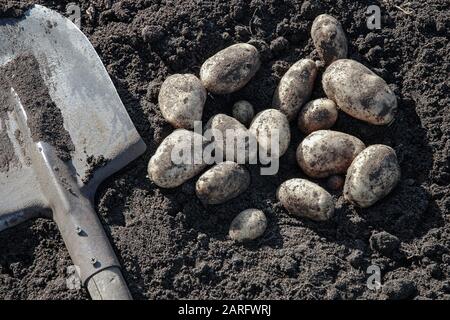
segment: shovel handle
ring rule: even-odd
[[[52,147],[40,141],[37,145],[41,161],[33,162],[33,166],[40,171],[38,175],[43,191],[52,207],[54,221],[58,226],[73,262],[83,283],[88,289],[93,299],[108,300],[125,300],[132,299],[120,269],[120,265],[101,223],[90,201],[80,191],[71,168],[57,157]]]
[[[86,286],[93,300],[131,300],[132,297],[126,285],[125,281],[119,268],[117,267],[111,267],[93,275],[92,277],[88,279]]]
[[[88,289],[93,299],[108,300],[127,300],[131,297],[120,269],[120,265],[101,223],[90,201],[81,193],[71,168],[57,157],[52,147],[40,141],[37,145],[41,161],[36,163],[38,168],[43,181],[41,185],[52,207],[53,217],[59,228],[73,262],[83,283]]]
[[[34,142],[27,124],[27,115],[18,97],[15,109],[21,129],[26,138],[26,147],[32,162],[33,169],[36,175],[44,195],[52,210],[52,216],[59,229],[82,283],[87,287],[93,299],[100,299],[129,300],[131,296],[120,270],[120,265],[101,223],[90,201],[80,190],[76,177],[76,171],[70,163],[63,161],[58,157],[55,148],[44,142]]]

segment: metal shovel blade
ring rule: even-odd
[[[91,245],[92,241],[106,238],[100,229],[97,216],[92,219],[90,206],[98,186],[104,179],[116,172],[143,153],[146,147],[130,119],[104,66],[88,39],[73,23],[56,12],[36,4],[20,19],[0,19],[0,68],[7,65],[25,53],[32,55],[38,64],[41,76],[50,97],[62,115],[63,125],[74,147],[69,161],[62,161],[55,156],[54,148],[45,141],[35,141],[27,127],[27,120],[31,115],[26,113],[21,103],[21,96],[11,87],[6,99],[0,102],[0,231],[16,225],[28,219],[52,212],[73,259],[82,266],[82,279],[88,287],[93,287],[86,282],[108,268],[108,277],[114,278],[115,271],[109,267],[118,267],[112,250],[106,245]],[[92,168],[92,159],[106,159],[105,163],[99,168]],[[101,250],[108,251],[104,263],[96,257],[104,255]],[[99,279],[100,285],[110,283],[109,279]],[[84,215],[77,213],[77,210],[89,212]]]

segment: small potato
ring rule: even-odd
[[[237,102],[233,105],[232,112],[233,117],[237,119],[239,121],[246,126],[249,125],[252,120],[254,116],[254,109],[252,105],[248,101],[242,100]]]
[[[312,133],[303,140],[298,147],[296,157],[299,165],[308,176],[316,178],[324,178],[333,175],[346,173],[348,168],[354,159],[365,147],[364,143],[354,136],[340,132],[329,130],[320,130]]]
[[[372,145],[362,151],[354,160],[348,170],[344,188],[344,198],[349,201],[363,208],[369,207],[384,197],[392,191],[399,181],[401,176],[400,168],[395,151],[390,147],[383,145]]]
[[[298,123],[298,127],[303,133],[308,134],[314,131],[331,128],[335,123],[338,116],[338,112],[335,103],[331,100],[325,98],[321,98],[308,102],[302,109],[299,114]]]
[[[205,61],[200,70],[200,78],[207,90],[216,94],[229,94],[243,88],[256,73],[260,66],[260,59],[258,50],[252,45],[244,43],[239,43],[228,47],[220,51]]]
[[[278,109],[286,115],[289,121],[293,120],[297,115],[303,104],[307,102],[311,95],[317,74],[317,68],[315,62],[309,59],[301,59],[293,65],[288,70],[281,79],[279,85],[275,91],[272,104],[273,108]]]
[[[248,241],[253,240],[259,237],[263,234],[266,229],[267,225],[267,220],[265,215],[263,211],[256,209],[247,209],[238,214],[232,222],[229,231],[229,235],[231,239],[240,242]]]
[[[250,134],[247,128],[240,122],[234,118],[224,114],[217,114],[208,121],[205,127],[205,133],[204,135],[206,139],[213,140],[215,145],[215,156],[217,161],[228,160],[232,160],[241,163],[247,163],[249,160],[249,138]],[[231,151],[232,153],[227,156]]]
[[[227,161],[218,164],[207,171],[202,175],[200,177],[196,184],[196,193],[199,199],[205,204],[220,204],[225,202],[238,196],[248,188],[250,184],[250,173],[243,167],[234,162]]]
[[[206,143],[202,135],[183,129],[178,129],[163,140],[150,160],[148,166],[148,176],[158,186],[164,188],[173,188],[179,186],[202,171],[206,166],[202,158],[202,150]],[[191,155],[187,154],[180,155],[184,151],[191,152]],[[185,161],[180,157],[186,157]]]
[[[315,18],[311,30],[311,35],[315,47],[319,55],[326,65],[328,65],[336,60],[346,58],[348,49],[347,40],[343,28],[337,19],[327,14],[321,14]]]
[[[397,100],[395,95],[384,80],[360,63],[353,60],[346,59],[342,59],[334,62],[327,68],[323,76],[322,81],[323,88],[328,98],[332,100],[337,104],[338,108],[355,118],[376,125],[385,125],[390,123],[394,120],[395,112],[397,108]]]
[[[251,124],[249,130],[251,135],[255,137],[260,147],[270,156],[279,158],[285,153],[289,145],[291,137],[289,123],[285,115],[278,110],[274,109],[267,109],[257,114]],[[278,146],[278,151],[272,149],[272,144]],[[278,134],[278,141],[276,139]]]
[[[333,216],[334,210],[334,205],[332,197],[325,189],[314,183],[304,179],[297,179],[288,180],[281,184],[277,192],[277,198],[286,210],[293,215],[307,218],[318,221],[324,221],[329,219]]]
[[[180,128],[193,129],[195,121],[201,121],[203,110],[207,95],[206,91],[202,83],[195,75],[189,74],[175,74],[168,77],[163,83],[160,90],[158,98],[159,106],[163,116],[170,124],[176,128]]]

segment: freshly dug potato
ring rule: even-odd
[[[229,234],[230,238],[236,241],[241,242],[253,240],[259,237],[263,234],[266,229],[267,225],[267,220],[265,215],[263,211],[256,209],[247,209],[238,214],[232,222],[229,230]]]
[[[207,171],[202,175],[201,175],[196,184],[196,193],[199,199],[205,204],[218,204],[223,203],[238,196],[248,188],[250,184],[250,173],[243,167],[234,162],[227,161],[218,164]]]
[[[233,105],[232,112],[233,117],[239,121],[246,126],[249,125],[252,120],[254,116],[254,109],[252,105],[248,101],[242,100],[237,102]]]
[[[278,110],[274,109],[267,109],[257,114],[251,124],[249,130],[251,135],[255,137],[260,147],[270,156],[279,158],[285,153],[289,145],[291,136],[290,131],[289,123],[285,115]],[[278,150],[272,150],[272,143],[278,146]]]
[[[195,75],[189,74],[175,74],[168,77],[163,83],[159,92],[158,101],[160,109],[164,118],[173,126],[177,128],[181,128],[192,129],[194,126],[194,121],[201,121],[203,110],[207,95],[206,91],[202,83]]]
[[[343,28],[337,19],[327,14],[321,14],[315,18],[311,30],[311,35],[315,47],[319,55],[326,65],[328,65],[336,60],[346,58],[348,49],[347,40]]]
[[[228,47],[220,51],[205,61],[200,70],[200,78],[207,90],[216,94],[228,94],[236,91],[245,86],[256,73],[260,66],[260,59],[258,50],[252,45],[245,43],[239,43]]]
[[[240,122],[234,118],[224,114],[217,114],[208,121],[205,127],[205,138],[211,141],[214,141],[215,147],[215,156],[217,161],[228,160],[232,160],[241,163],[247,163],[249,160],[249,145],[250,141],[249,138],[250,134],[247,128]],[[227,157],[227,152],[230,153]]]
[[[327,68],[323,76],[322,81],[323,88],[328,98],[332,100],[337,104],[338,108],[355,118],[376,125],[385,125],[390,123],[394,120],[395,112],[397,108],[397,100],[395,95],[384,80],[360,63],[353,60],[346,59],[342,59],[334,62]]]
[[[329,219],[333,216],[334,210],[334,205],[332,197],[325,189],[314,183],[304,179],[295,178],[295,179],[288,180],[282,183],[277,192],[277,198],[286,210],[293,215],[312,219],[318,221],[324,221]]]
[[[289,121],[293,120],[297,115],[303,104],[307,102],[311,95],[317,74],[317,68],[315,62],[309,59],[301,59],[293,65],[288,70],[281,79],[279,84],[274,94],[272,105],[274,109],[278,109],[286,115]]]
[[[331,128],[335,123],[337,119],[338,115],[338,111],[335,104],[331,99],[321,98],[308,102],[301,110],[299,114],[298,123],[298,127],[303,133],[308,134],[314,131]]]
[[[363,208],[369,207],[384,197],[391,192],[400,180],[401,173],[396,154],[392,148],[385,145],[372,145],[362,151],[354,160],[348,170],[344,188],[344,198],[349,201]]]
[[[158,186],[164,188],[173,188],[179,186],[202,171],[206,166],[202,158],[202,150],[206,143],[202,135],[183,129],[178,129],[163,140],[150,160],[148,166],[148,177]]]
[[[333,175],[346,173],[348,168],[354,159],[365,147],[364,143],[354,136],[340,132],[329,130],[320,130],[312,133],[303,140],[298,147],[296,157],[299,165],[308,176],[316,178],[324,178]]]

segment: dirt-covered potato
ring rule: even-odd
[[[359,139],[351,135],[340,132],[329,130],[320,130],[312,133],[303,140],[298,147],[296,155],[298,164],[308,176],[316,178],[324,178],[333,175],[346,173],[348,168],[354,159],[365,147],[364,143]]]
[[[275,91],[272,103],[273,108],[278,109],[286,115],[289,121],[294,120],[302,106],[308,101],[311,95],[317,74],[317,68],[315,62],[309,59],[301,59],[290,67],[281,79],[279,85]]]
[[[256,73],[260,66],[260,59],[258,50],[252,45],[245,43],[239,43],[228,47],[220,51],[205,61],[201,67],[200,74],[200,78],[207,90],[216,94],[228,94],[238,90],[245,86]]]
[[[224,114],[217,114],[210,119],[205,126],[205,131],[204,135],[207,140],[214,141],[215,147],[215,157],[217,161],[227,160],[234,161],[241,163],[247,163],[249,160],[249,137],[250,135],[248,129],[240,122],[234,118]],[[229,156],[226,155],[228,151]]]
[[[335,123],[337,119],[338,115],[338,111],[336,105],[331,99],[321,98],[308,102],[301,110],[299,114],[298,121],[298,127],[303,133],[308,134],[314,131],[331,128]]]
[[[177,128],[181,128],[192,129],[194,126],[194,121],[201,121],[203,110],[207,95],[206,91],[202,83],[195,75],[189,74],[175,74],[168,77],[163,83],[159,92],[158,101],[160,109],[164,118],[173,126]]]
[[[348,49],[347,40],[343,28],[337,19],[327,14],[321,14],[315,18],[311,30],[311,36],[315,47],[319,55],[326,65],[331,63],[336,60],[346,58]]]
[[[179,186],[202,171],[207,165],[203,162],[202,153],[203,148],[206,142],[202,135],[183,129],[176,129],[173,133],[166,137],[157,149],[155,153],[150,160],[148,166],[148,177],[158,186],[164,188],[173,188]]]
[[[231,239],[240,242],[248,241],[253,240],[259,237],[263,234],[266,229],[267,225],[267,220],[265,215],[263,211],[256,209],[247,209],[238,214],[231,223],[229,231],[229,235]]]
[[[401,173],[396,154],[392,148],[385,145],[372,145],[362,151],[354,160],[348,170],[344,188],[344,198],[349,201],[361,207],[369,207],[384,197],[391,192],[400,180]]]
[[[331,195],[324,189],[318,185],[308,180],[296,178],[283,182],[277,191],[277,198],[286,210],[291,214],[296,216],[309,218],[318,221],[324,221],[329,219],[333,216],[334,210],[334,203]]]
[[[248,101],[242,100],[237,102],[233,105],[232,112],[233,117],[239,121],[246,126],[250,124],[254,116],[254,109],[252,105]]]
[[[228,161],[218,164],[201,175],[196,184],[196,193],[199,199],[205,204],[220,204],[225,202],[238,196],[248,188],[250,184],[250,175],[248,170],[234,162]]]
[[[267,154],[273,157],[281,157],[286,151],[289,145],[291,137],[289,123],[285,115],[278,110],[274,109],[266,109],[256,115],[251,124],[249,130],[250,134],[255,137],[258,143],[259,147],[263,149]],[[272,144],[278,147],[278,151],[272,149]]]
[[[349,59],[342,59],[334,62],[327,68],[323,76],[322,81],[323,88],[328,98],[332,100],[337,104],[338,108],[355,118],[376,125],[385,125],[393,122],[397,106],[397,100],[395,95],[384,80],[360,63]]]

